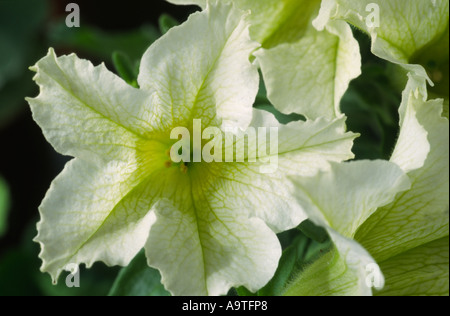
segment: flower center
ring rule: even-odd
[[[164,165],[166,168],[170,168],[174,167],[179,168],[180,172],[184,174],[186,174],[188,171],[190,162],[185,162],[182,160],[179,162],[174,162],[171,158],[171,149],[167,149],[165,154],[167,159],[164,163]],[[182,153],[182,151],[180,148],[178,154],[179,155],[183,154]],[[191,157],[190,161],[192,161],[192,159],[193,155],[191,151],[190,157]]]

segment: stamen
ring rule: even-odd
[[[180,168],[181,172],[185,174],[187,173],[188,169],[188,168],[185,163],[181,163]]]
[[[172,165],[172,161],[168,160],[167,162],[166,160],[164,164],[166,168],[170,168]]]

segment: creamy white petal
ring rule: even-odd
[[[168,127],[183,126],[187,123],[192,124],[192,119],[201,118],[206,126],[219,125],[225,120],[237,126],[245,128],[251,122],[252,107],[259,85],[259,76],[256,68],[249,60],[251,53],[258,47],[258,43],[251,41],[248,32],[248,23],[242,19],[244,13],[227,4],[219,2],[212,10],[210,6],[203,11],[192,14],[182,26],[173,28],[149,48],[142,58],[138,82],[142,88],[152,93],[152,101],[168,111],[161,123]]]
[[[213,196],[218,196],[222,199],[227,198],[227,206],[230,210],[235,209],[242,209],[242,212],[250,212],[250,216],[255,216],[261,218],[273,229],[278,232],[293,228],[307,218],[305,214],[293,195],[293,184],[287,180],[289,176],[309,177],[315,174],[320,170],[327,170],[331,161],[338,162],[347,160],[354,157],[351,151],[356,134],[346,131],[344,118],[332,120],[320,119],[313,121],[295,122],[285,125],[278,123],[272,114],[261,110],[254,110],[254,117],[250,128],[266,127],[265,133],[258,134],[258,137],[265,135],[267,141],[265,150],[259,152],[252,155],[251,152],[245,157],[254,156],[257,160],[238,163],[224,163],[216,177],[217,181],[209,186]],[[274,144],[272,139],[270,143],[270,128],[277,128],[277,144],[276,151],[270,153],[270,146]],[[235,143],[235,149],[239,146]]]
[[[204,8],[205,7],[206,7],[207,0],[167,0],[168,2],[179,5],[197,5]]]
[[[294,113],[300,113],[311,119],[322,117],[335,118],[343,115],[340,110],[340,100],[347,89],[350,81],[360,75],[361,61],[358,44],[354,37],[350,28],[344,21],[335,21],[327,26],[327,30],[318,31],[310,25],[305,31],[301,39],[294,43],[286,43],[273,48],[260,50],[255,54],[260,64],[267,88],[269,98],[278,110],[286,114]]]
[[[88,267],[97,261],[102,261],[109,265],[127,265],[143,246],[147,238],[151,222],[148,209],[136,207],[137,201],[129,201],[130,188],[135,180],[132,176],[134,169],[121,162],[112,162],[102,167],[77,158],[67,164],[64,170],[53,182],[39,208],[41,217],[38,227],[38,235],[33,239],[41,244],[41,250],[40,257],[43,261],[41,271],[50,273],[55,283],[63,269],[69,264],[76,264],[85,263]]]
[[[80,59],[75,55],[57,57],[51,48],[46,56],[42,59],[31,69],[37,72],[34,79],[40,87],[40,94],[35,98],[27,98],[32,110],[34,119],[42,129],[46,138],[58,152],[67,155],[104,161],[118,160],[127,161],[133,153],[137,143],[147,138],[153,129],[151,124],[152,120],[157,114],[150,104],[150,96],[147,92],[136,89],[128,85],[121,79],[107,70],[103,64],[95,68],[89,61]]]
[[[230,287],[243,285],[252,291],[256,291],[267,283],[275,272],[281,252],[281,247],[276,236],[261,219],[249,218],[235,210],[231,211],[223,206],[227,201],[212,201],[203,194],[198,184],[194,184],[192,188],[193,201],[179,209],[168,201],[162,201],[156,212],[156,221],[151,229],[149,238],[145,247],[149,265],[159,269],[162,275],[162,281],[166,288],[174,295],[225,295]]]

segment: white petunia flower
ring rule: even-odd
[[[193,14],[186,23],[171,30],[149,48],[142,58],[138,81],[140,89],[133,88],[101,65],[96,67],[74,55],[57,57],[52,50],[31,69],[37,72],[35,80],[40,87],[39,97],[28,99],[35,120],[42,129],[46,138],[59,153],[74,157],[52,184],[39,209],[41,215],[36,240],[41,246],[42,271],[50,273],[55,283],[63,269],[70,263],[91,265],[98,260],[110,265],[127,265],[144,246],[149,265],[160,270],[164,286],[174,295],[223,295],[233,286],[243,285],[254,292],[271,280],[282,252],[276,233],[295,227],[306,217],[292,194],[291,184],[285,180],[288,175],[310,176],[329,168],[329,161],[338,162],[352,158],[351,148],[356,134],[345,132],[345,118],[328,119],[324,118],[281,125],[268,113],[251,109],[260,83],[257,70],[249,60],[251,53],[259,46],[249,37],[249,26],[240,10],[225,4],[212,4],[202,12]],[[174,128],[183,127],[192,132],[194,120],[201,120],[204,127],[236,127],[244,131],[251,127],[275,127],[278,131],[277,170],[271,173],[260,172],[271,154],[259,150],[256,161],[228,162],[174,162],[170,160],[171,149],[176,141],[169,136]]]

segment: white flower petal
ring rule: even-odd
[[[269,98],[278,110],[285,114],[296,113],[302,114],[309,118],[314,119],[319,117],[334,118],[342,116],[340,109],[340,100],[347,89],[350,81],[360,75],[361,61],[358,42],[353,38],[351,28],[342,21],[336,21],[327,25],[327,30],[319,32],[311,26],[307,28],[301,39],[294,43],[286,43],[273,48],[260,50],[255,54],[258,59],[266,84]]]
[[[224,4],[219,2],[212,10],[210,6],[202,12],[194,13],[182,26],[173,28],[164,36],[153,44],[143,56],[138,81],[141,87],[153,94],[153,102],[168,110],[161,123],[168,127],[183,126],[187,123],[192,124],[192,118],[202,118],[207,126],[221,125],[223,119],[245,129],[251,121],[252,107],[259,85],[259,76],[256,68],[249,60],[251,54],[259,45],[255,42],[251,41],[248,32],[248,23],[242,19],[243,13],[230,5]]]
[[[126,266],[144,245],[147,238],[151,222],[151,215],[145,207],[138,207],[137,201],[128,198],[134,194],[128,192],[135,180],[132,176],[134,169],[121,162],[112,162],[102,167],[77,158],[67,164],[64,170],[53,182],[40,207],[41,220],[38,224],[38,235],[33,239],[41,244],[41,250],[40,257],[43,261],[41,271],[50,273],[55,283],[63,269],[69,264],[76,264],[85,263],[89,267],[96,261],[102,261],[109,265],[119,265]]]
[[[271,228],[277,232],[288,230],[300,224],[306,217],[303,211],[292,194],[293,190],[292,184],[286,177],[296,175],[302,177],[314,175],[320,170],[328,170],[330,161],[338,162],[354,158],[351,150],[356,134],[345,131],[345,118],[332,120],[320,119],[313,121],[295,122],[285,125],[278,123],[272,114],[261,110],[254,110],[254,118],[250,128],[266,127],[268,132],[270,127],[278,128],[278,146],[276,155],[271,155],[267,152],[270,148],[266,148],[266,155],[255,154],[256,162],[234,163],[224,163],[222,167],[219,181],[210,186],[212,195],[227,199],[227,207],[231,209],[242,209],[242,213],[249,211],[250,216],[255,216],[264,220]]]
[[[135,145],[147,137],[152,130],[150,123],[156,114],[149,104],[149,94],[128,85],[121,79],[107,70],[103,64],[95,68],[89,61],[80,59],[75,55],[57,57],[51,48],[46,56],[42,59],[31,69],[37,72],[34,79],[40,87],[40,95],[35,98],[27,98],[32,110],[34,119],[42,129],[46,138],[60,153],[76,157],[95,159],[105,161],[117,160],[126,161],[133,155]]]
[[[174,4],[181,5],[193,5],[195,4],[203,8],[207,7],[206,6],[207,0],[165,0],[167,1]]]
[[[275,272],[281,252],[281,247],[274,233],[259,219],[246,217],[235,210],[231,210],[226,207],[226,201],[211,201],[195,186],[192,193],[195,200],[179,209],[167,201],[163,201],[158,207],[161,211],[156,211],[156,221],[151,229],[149,238],[145,247],[149,265],[160,270],[163,284],[173,295],[225,295],[231,286],[245,285],[250,290],[256,291],[267,283]],[[196,195],[201,195],[201,199]]]
[[[160,269],[167,289],[176,295],[217,295],[226,293],[230,286],[244,285],[254,292],[268,282],[275,272],[281,248],[272,231],[279,232],[295,227],[306,218],[286,186],[286,175],[295,174],[304,176],[314,174],[320,169],[327,169],[330,161],[340,161],[352,158],[351,148],[355,134],[345,132],[345,120],[341,118],[333,121],[319,120],[308,122],[295,122],[285,126],[278,123],[271,113],[254,109],[254,118],[250,128],[267,127],[278,127],[280,153],[276,153],[278,168],[271,173],[262,173],[261,168],[268,162],[235,162],[190,164],[188,174],[191,182],[177,182],[191,192],[191,197],[186,196],[175,204],[166,199],[155,206],[157,221],[151,229],[146,251],[150,265]],[[270,158],[266,150],[266,155],[260,154],[257,158]],[[180,271],[175,274],[169,271]]]

